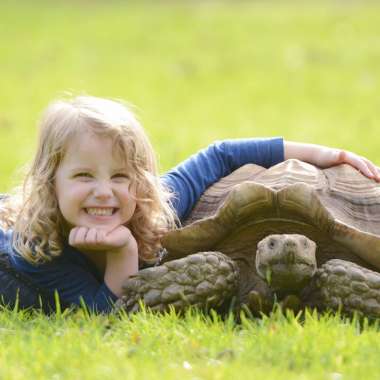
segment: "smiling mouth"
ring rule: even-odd
[[[107,207],[109,208],[85,208],[85,212],[89,215],[94,216],[111,216],[119,209]]]

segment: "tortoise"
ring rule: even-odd
[[[117,304],[117,308],[122,308],[129,312],[138,311],[143,303],[153,310],[162,311],[172,307],[180,312],[190,305],[220,310],[231,309],[231,302],[235,311],[247,307],[255,314],[270,311],[274,301],[283,299],[285,305],[293,302],[320,308],[341,309],[349,313],[355,310],[376,317],[380,317],[380,187],[375,181],[369,179],[348,164],[321,169],[307,163],[293,159],[281,163],[268,169],[252,164],[245,165],[212,186],[204,193],[181,228],[171,231],[163,238],[162,243],[166,251],[160,266],[144,269],[128,279],[124,285],[124,294]],[[314,248],[315,253],[313,274],[294,286],[289,279],[295,277],[294,272],[277,286],[278,273],[272,270],[263,272],[260,268],[259,250],[269,241],[275,245],[287,238],[281,234],[295,235],[292,245],[299,245],[296,256]]]

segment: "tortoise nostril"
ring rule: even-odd
[[[296,242],[292,239],[286,239],[284,243],[285,247],[289,248],[293,248],[296,247]]]

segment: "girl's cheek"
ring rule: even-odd
[[[84,190],[82,191],[88,190],[94,187],[94,183],[92,182],[74,182],[72,185],[73,188],[79,190]]]
[[[76,184],[72,184],[69,189],[66,190],[66,192],[67,196],[74,197],[74,198],[77,197],[83,196],[91,192],[91,187],[89,184],[83,183],[74,183]]]
[[[137,193],[137,184],[135,183],[131,183],[130,185],[129,183],[128,189],[128,193],[133,196],[135,197]]]
[[[130,186],[125,184],[120,184],[116,186],[115,189],[117,192],[118,193],[124,196],[129,195],[131,192]]]

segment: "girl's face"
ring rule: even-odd
[[[69,227],[84,226],[90,228],[97,228],[109,231],[130,221],[136,208],[135,191],[134,187],[131,183],[126,168],[125,161],[115,151],[111,138],[100,136],[90,132],[84,132],[73,138],[68,145],[68,148],[63,159],[57,168],[55,182],[56,194],[60,210]]]

